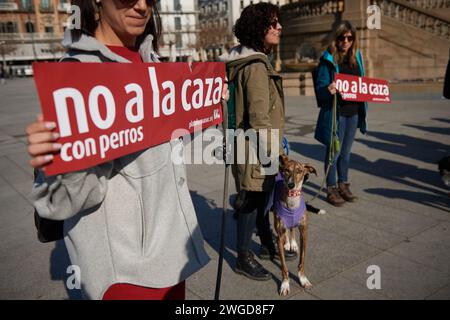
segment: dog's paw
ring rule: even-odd
[[[291,245],[290,241],[286,241],[284,245],[284,249],[287,251],[291,251]]]
[[[281,285],[280,290],[279,292],[280,296],[286,296],[290,293],[290,289],[289,280],[283,280],[282,284]]]
[[[302,275],[303,276],[299,276],[299,280],[301,287],[302,287],[306,289],[311,289],[313,286],[309,280],[308,280],[306,276]]]
[[[317,213],[318,215],[322,215],[326,214],[326,210],[322,209],[320,209]]]
[[[299,253],[299,248],[297,242],[295,240],[291,240],[290,250],[287,251],[292,251],[298,253]]]

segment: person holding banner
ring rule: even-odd
[[[207,264],[209,259],[204,249],[204,244],[186,181],[185,166],[172,163],[172,151],[182,143],[178,140],[164,143],[85,170],[54,176],[46,176],[44,169],[61,149],[55,123],[44,122],[41,115],[38,120],[27,126],[31,167],[39,170],[32,195],[37,212],[42,217],[54,220],[64,220],[64,239],[72,264],[78,267],[77,279],[81,281],[82,294],[87,299],[185,299],[185,279]],[[81,29],[66,30],[63,44],[68,50],[63,61],[82,62],[121,62],[126,63],[159,62],[156,53],[161,25],[155,0],[72,0],[72,4],[81,8]]]
[[[259,3],[245,7],[234,27],[234,32],[240,44],[230,50],[230,53],[221,56],[221,60],[226,62],[229,82],[233,83],[235,104],[236,128],[259,133],[258,147],[267,149],[267,154],[279,155],[279,150],[270,150],[270,143],[263,141],[261,131],[268,130],[278,130],[279,147],[282,143],[284,122],[284,107],[282,83],[281,76],[275,72],[267,56],[279,42],[282,27],[279,21],[279,8],[275,5],[268,3]],[[261,241],[261,249],[260,258],[274,258],[278,253],[273,241],[268,214],[266,209],[269,198],[273,188],[276,173],[264,175],[259,157],[257,163],[250,163],[250,149],[248,141],[245,152],[245,163],[234,162],[232,169],[238,195],[234,205],[237,217],[237,258],[235,271],[253,280],[271,280],[271,275],[255,258],[249,248],[255,224]],[[287,252],[286,257],[290,259],[295,259],[295,253]]]
[[[343,21],[337,27],[331,44],[321,57],[315,82],[317,99],[320,109],[315,132],[315,138],[326,146],[325,165],[325,172],[329,170],[327,178],[327,201],[334,206],[341,206],[347,201],[353,202],[356,198],[350,190],[350,184],[348,178],[351,148],[358,127],[364,135],[367,130],[367,102],[352,102],[343,100],[337,92],[334,77],[336,73],[342,73],[360,77],[364,76],[364,70],[362,56],[358,46],[357,36],[355,27],[348,21]],[[333,101],[337,97],[337,108],[336,123],[340,149],[334,156],[330,166],[329,161],[330,149],[333,142]]]

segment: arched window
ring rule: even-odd
[[[31,21],[27,21],[25,24],[25,28],[27,33],[34,33],[35,31],[34,25]]]

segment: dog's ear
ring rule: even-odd
[[[280,166],[282,166],[286,165],[286,164],[289,160],[288,156],[284,155],[286,154],[281,154],[279,157]]]
[[[304,167],[307,169],[309,173],[314,173],[317,177],[317,172],[315,168],[312,165],[308,164],[304,164]]]

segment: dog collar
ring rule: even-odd
[[[297,190],[299,189],[295,190],[289,190],[288,193],[288,197],[297,197],[301,196],[302,192],[301,194],[301,190]]]

